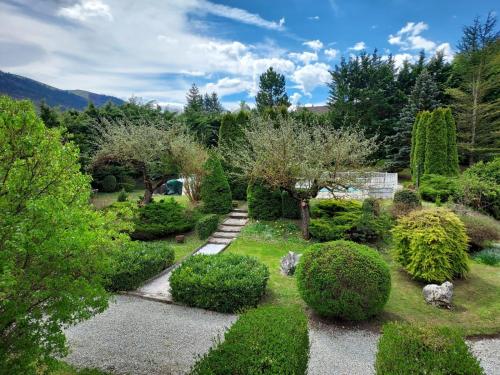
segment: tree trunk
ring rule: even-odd
[[[145,205],[149,204],[152,200],[153,193],[154,191],[146,187],[144,194],[143,200],[141,201],[141,205]]]
[[[303,198],[300,202],[301,222],[301,226],[302,234],[304,239],[309,240],[310,236],[309,229],[310,218],[309,207],[309,201],[304,199]]]

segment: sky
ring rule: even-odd
[[[226,109],[235,109],[242,100],[252,106],[258,87],[258,77],[270,66],[285,75],[288,95],[294,105],[322,105],[327,101],[329,74],[342,57],[348,58],[365,50],[370,53],[376,48],[384,56],[393,55],[398,66],[405,60],[415,60],[422,48],[429,57],[441,49],[449,60],[453,56],[464,25],[470,24],[475,16],[485,17],[489,11],[498,12],[498,2],[491,0],[285,0],[224,1],[220,0],[0,0],[0,70],[25,76],[62,89],[81,89],[127,99],[134,95],[145,101],[154,100],[168,109],[182,108],[187,90],[195,82],[202,93],[216,91]]]

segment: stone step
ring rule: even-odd
[[[222,223],[223,225],[236,226],[241,226],[241,227],[247,224],[248,220],[249,219],[232,218],[228,218]]]
[[[249,210],[236,208],[231,211],[234,212],[248,213],[248,211]]]
[[[215,255],[221,252],[226,246],[226,244],[217,244],[209,243],[205,245],[194,254],[197,255]]]
[[[226,245],[231,243],[233,239],[229,238],[222,238],[210,237],[208,240],[208,244],[221,244]]]
[[[212,234],[212,238],[226,238],[233,239],[237,237],[239,233],[235,232],[220,232],[218,231]]]
[[[241,231],[242,227],[240,226],[236,226],[220,225],[218,229],[216,230],[219,232],[228,232],[237,234]]]
[[[230,218],[248,218],[248,214],[244,212],[231,212],[229,215]]]

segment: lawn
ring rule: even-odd
[[[111,205],[117,201],[118,196],[121,192],[106,193],[100,192],[91,197],[91,202],[97,209],[101,209]],[[183,206],[188,206],[189,202],[187,196],[174,196],[154,195],[154,199],[160,199],[172,197]],[[128,200],[136,201],[144,195],[144,189],[139,189],[128,193]]]
[[[471,272],[467,279],[454,281],[454,309],[450,311],[434,307],[426,304],[422,295],[422,289],[424,284],[413,281],[408,276],[391,258],[389,254],[385,253],[384,257],[391,267],[392,287],[390,298],[382,314],[371,322],[377,327],[386,322],[394,320],[415,321],[431,324],[447,325],[459,328],[467,335],[494,334],[500,333],[500,268],[479,264],[471,261]],[[255,256],[268,266],[271,274],[268,286],[268,294],[263,302],[273,304],[299,304],[304,306],[297,289],[294,277],[288,277],[281,275],[279,269],[280,259],[289,251],[301,252],[310,244],[298,238],[298,232],[294,233],[290,230],[291,223],[283,220],[275,223],[252,223],[247,226],[239,238],[233,242],[226,251],[233,253]],[[284,226],[288,230],[281,230]]]

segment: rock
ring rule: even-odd
[[[281,273],[286,276],[289,276],[294,274],[297,265],[301,255],[290,251],[288,254],[281,259]]]
[[[439,307],[444,307],[450,309],[452,304],[453,288],[453,284],[447,281],[440,285],[432,284],[426,285],[423,289],[423,293],[425,301],[430,304]]]
[[[183,235],[179,235],[175,236],[175,241],[178,243],[184,243],[185,241],[185,236]]]

